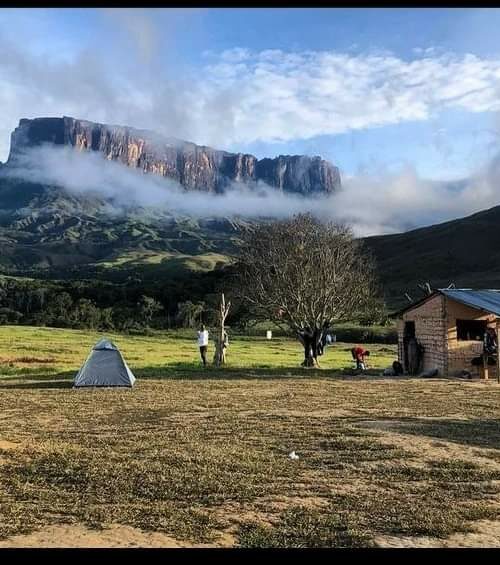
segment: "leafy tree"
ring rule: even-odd
[[[194,303],[190,301],[186,301],[178,304],[177,317],[176,317],[178,322],[182,327],[189,328],[193,328],[200,323],[202,314],[205,308],[205,302]]]
[[[125,303],[126,304],[120,304],[113,308],[112,319],[114,327],[119,330],[123,331],[127,331],[131,329],[138,329],[140,325],[137,320],[137,308],[133,308],[129,306]]]
[[[115,329],[113,317],[113,308],[109,307],[100,310],[100,328],[107,330],[111,330]]]
[[[22,317],[22,313],[12,309],[4,307],[0,307],[0,325],[11,324],[17,324]]]
[[[162,305],[158,301],[153,298],[149,296],[143,295],[140,299],[138,303],[139,312],[142,320],[144,321],[146,326],[149,326],[154,315],[163,309]]]
[[[53,324],[60,327],[66,327],[71,326],[73,310],[73,298],[66,292],[56,293],[52,298],[48,310],[49,315],[53,320]]]
[[[77,323],[79,327],[91,329],[95,329],[99,327],[100,319],[100,311],[92,300],[82,298],[78,301],[76,305],[75,312],[75,316]]]

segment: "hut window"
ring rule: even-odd
[[[487,323],[485,320],[462,320],[456,319],[457,335],[457,339],[460,341],[482,341],[483,339]]]

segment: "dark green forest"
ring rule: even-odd
[[[132,277],[122,282],[86,279],[82,280],[56,280],[35,278],[0,276],[0,324],[16,324],[88,329],[130,331],[148,328],[166,329],[180,327],[193,327],[201,322],[210,323],[211,310],[217,298],[215,294],[221,285],[222,270],[205,273],[190,273],[183,276],[145,281]],[[244,315],[236,305],[232,322],[245,324]]]

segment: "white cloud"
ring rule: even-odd
[[[479,57],[475,55],[437,54],[436,50],[420,48],[417,58],[405,60],[386,52],[355,54],[326,51],[286,52],[274,49],[255,52],[245,48],[236,48],[219,53],[207,52],[203,67],[187,69],[182,76],[170,74],[159,64],[161,58],[156,57],[154,65],[145,65],[123,53],[126,64],[116,60],[117,50],[97,50],[85,45],[69,62],[45,53],[40,56],[0,37],[0,159],[6,159],[10,133],[20,118],[50,115],[70,115],[78,118],[150,128],[166,134],[217,147],[237,149],[239,144],[305,139],[409,121],[430,119],[444,109],[451,108],[472,112],[496,111],[500,109],[500,59]],[[117,11],[114,18],[135,46],[135,51],[149,57],[158,44],[158,34],[149,18],[140,16],[135,22],[128,12]]]
[[[498,155],[468,177],[457,181],[440,181],[430,180],[420,177],[412,166],[396,173],[381,172],[377,175],[359,175],[344,179],[343,188],[332,200],[331,215],[351,224],[358,235],[373,235],[400,232],[419,227],[426,226],[462,217],[500,204],[500,191],[498,183],[500,176],[500,157]]]
[[[81,152],[66,146],[56,146],[47,144],[16,154],[16,163],[1,173],[16,178],[63,188],[70,194],[82,197],[97,197],[110,203],[103,211],[132,213],[140,207],[152,209],[157,213],[162,211],[175,214],[185,214],[203,218],[210,217],[242,216],[251,217],[286,217],[291,214],[296,214],[306,209],[316,210],[328,199],[308,200],[296,195],[287,195],[260,182],[252,187],[234,183],[222,196],[200,191],[187,191],[174,180],[130,168],[120,163],[108,160],[99,152]]]
[[[67,147],[46,146],[33,149],[26,153],[14,175],[29,180],[62,187],[72,194],[83,196],[98,196],[112,203],[105,212],[121,213],[142,207],[153,208],[157,214],[162,211],[199,217],[222,217],[231,216],[256,217],[285,217],[308,210],[324,220],[333,220],[351,225],[357,236],[395,233],[460,217],[500,204],[500,192],[497,181],[500,176],[500,155],[496,157],[468,178],[458,181],[431,181],[422,178],[410,167],[396,173],[382,171],[377,175],[356,175],[345,178],[342,189],[335,195],[316,198],[305,198],[291,194],[284,194],[261,183],[253,188],[235,184],[222,196],[197,191],[187,192],[175,181],[154,175],[147,175],[116,162],[106,160],[100,153],[82,153]]]
[[[272,48],[258,52],[240,47],[218,53],[208,49],[203,55],[201,67],[186,68],[184,73],[174,72],[163,59],[165,44],[170,57],[176,53],[174,34],[180,20],[190,13],[166,11],[160,20],[157,12],[114,10],[107,12],[110,25],[119,28],[120,42],[107,37],[104,45],[73,45],[71,50],[40,49],[29,44],[31,29],[20,35],[14,29],[3,35],[8,18],[0,18],[0,161],[7,157],[11,132],[22,117],[67,115],[89,120],[146,128],[202,144],[231,149],[254,142],[293,141],[411,121],[434,119],[443,109],[457,109],[474,113],[500,110],[500,59],[469,54],[462,56],[444,52],[440,47],[418,47],[413,50],[414,56],[408,61],[386,51],[364,52],[308,51],[286,52]],[[204,194],[185,193],[180,187],[164,179],[145,177],[112,163],[103,165],[99,156],[89,156],[90,161],[75,161],[76,156],[67,153],[45,155],[45,168],[25,172],[77,192],[98,192],[119,201],[124,193],[141,206],[161,204],[183,213],[223,215],[268,213],[279,217],[307,209],[321,216],[350,222],[359,235],[394,232],[463,216],[500,203],[497,180],[500,176],[498,158],[459,183],[429,181],[420,177],[411,166],[397,173],[386,172],[343,176],[343,190],[332,198],[306,201],[262,188],[265,197],[237,186],[233,192],[216,199]],[[447,132],[439,129],[431,140],[445,158],[451,151]]]
[[[105,8],[102,12],[114,21],[116,25],[121,27],[125,33],[130,34],[130,38],[138,47],[144,63],[151,63],[152,58],[159,45],[159,40],[160,30],[158,25],[159,23],[151,12],[145,9],[136,8],[132,10],[120,8]]]

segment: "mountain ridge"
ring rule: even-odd
[[[5,167],[14,165],[17,155],[30,148],[46,143],[58,146],[70,146],[81,151],[93,151],[101,153],[106,159],[120,162],[130,167],[178,181],[186,190],[197,190],[216,194],[224,192],[232,183],[252,184],[262,182],[279,191],[304,195],[331,194],[340,188],[341,182],[339,168],[318,156],[313,157],[302,155],[281,155],[274,158],[258,159],[250,154],[232,153],[162,135],[152,131],[124,126],[108,125],[64,116],[60,118],[48,118],[20,119],[18,127],[11,133],[11,147]]]
[[[115,257],[135,252],[203,255],[207,253],[229,252],[243,218],[193,218],[164,209],[128,208],[113,208],[113,202],[101,194],[76,194],[62,187],[37,181],[37,160],[33,169],[30,161],[30,175],[23,177],[24,158],[31,149],[45,144],[56,147],[69,147],[79,151],[91,151],[107,159],[149,174],[156,174],[176,181],[187,191],[200,191],[217,196],[234,182],[259,188],[259,182],[264,182],[276,190],[308,197],[335,192],[341,184],[338,168],[319,157],[289,156],[258,160],[253,155],[235,154],[126,126],[113,126],[64,116],[52,118],[21,119],[11,136],[11,146],[7,162],[0,167],[0,269],[8,272],[46,270],[57,266],[108,263]]]

